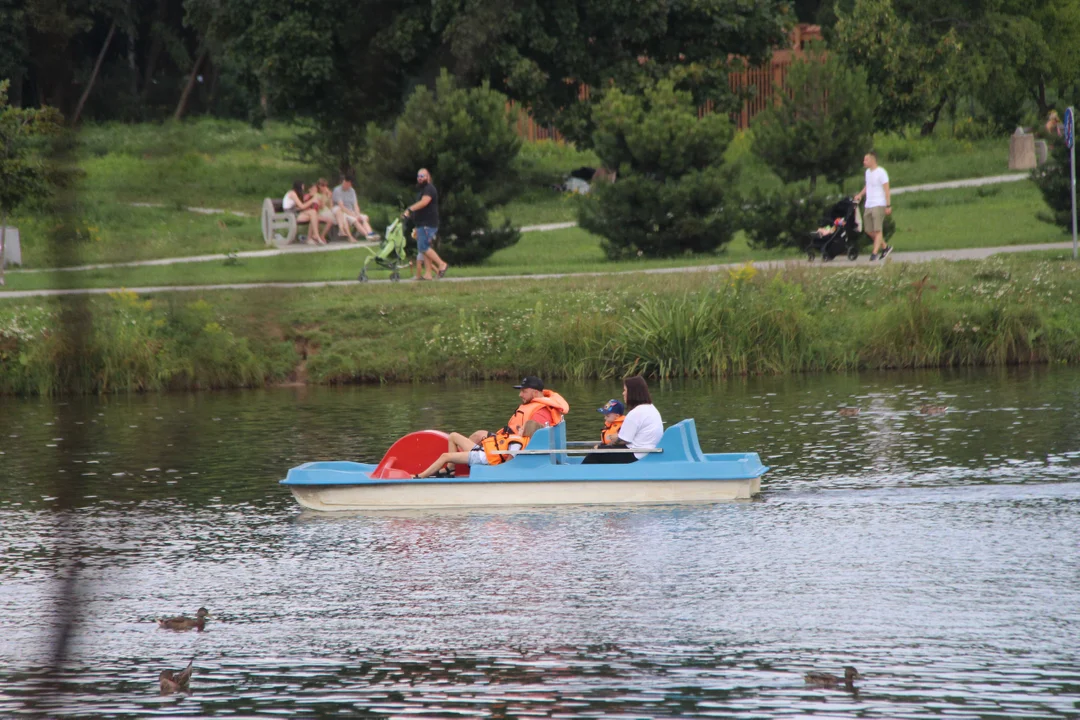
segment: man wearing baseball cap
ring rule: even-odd
[[[489,437],[497,437],[504,440],[511,437],[529,438],[540,427],[553,426],[562,422],[563,417],[570,409],[568,404],[562,396],[552,390],[546,389],[542,380],[535,376],[525,376],[514,388],[519,390],[520,405],[503,428],[494,433],[484,430],[478,430],[467,437],[459,433],[453,432],[449,435],[448,449],[450,453],[463,452],[480,449],[481,444]]]

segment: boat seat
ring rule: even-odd
[[[705,461],[697,439],[696,426],[693,419],[686,419],[667,428],[658,446],[663,452],[649,454],[637,462]]]

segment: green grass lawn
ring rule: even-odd
[[[982,247],[1066,241],[1070,238],[1055,227],[1034,219],[1045,207],[1038,189],[1026,181],[995,186],[897,196],[894,203],[897,232],[892,241],[899,251]],[[329,253],[300,253],[268,258],[246,258],[235,264],[210,262],[151,267],[111,269],[58,274],[8,274],[7,291],[59,287],[131,287],[157,285],[247,283],[265,281],[354,280],[367,252],[360,248]],[[607,261],[598,237],[576,228],[566,230],[526,233],[518,244],[497,253],[480,266],[452,268],[455,276],[481,276],[580,272],[616,272],[656,268],[801,257],[796,251],[762,251],[749,248],[741,232],[722,252],[655,260]],[[387,271],[372,271],[373,279],[386,278]]]
[[[297,127],[272,122],[259,129],[238,121],[200,119],[179,123],[89,126],[82,131],[79,163],[84,173],[79,183],[81,263],[110,263],[264,248],[257,217],[264,197],[280,197],[294,179],[334,178],[333,172],[302,157]],[[1056,238],[1056,231],[1031,219],[1043,205],[1032,185],[896,198],[899,248],[918,249],[1040,242]],[[548,141],[524,145],[519,160],[520,186],[511,189],[515,199],[492,212],[493,223],[507,219],[519,226],[577,220],[577,197],[550,189],[575,167],[600,165],[595,153]],[[1006,172],[1006,140],[970,142],[947,139],[906,139],[889,136],[879,139],[878,146],[894,187]],[[613,269],[604,259],[595,237],[573,234],[530,238],[467,273],[476,274],[511,272],[558,272],[574,269]],[[243,266],[220,270],[192,268],[166,273],[171,278],[188,276],[257,279],[312,279],[350,274],[330,256],[247,261]],[[12,222],[21,229],[25,267],[50,267],[49,231],[57,221],[52,218],[25,214]],[[773,186],[779,180],[751,152],[752,136],[740,132],[727,151],[727,161],[741,168],[743,189]],[[659,265],[741,260],[760,256],[736,240],[724,255],[655,262]],[[250,217],[196,214],[182,209],[188,206],[221,208],[249,213]],[[393,209],[362,202],[373,216],[385,217]],[[15,275],[11,285],[45,282]],[[850,193],[861,185],[861,175],[844,184]],[[162,203],[162,208],[131,207],[132,202]],[[134,281],[125,276],[124,283],[143,282],[137,270]]]

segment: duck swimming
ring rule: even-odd
[[[208,610],[204,607],[200,607],[197,612],[195,618],[190,618],[184,615],[167,618],[158,619],[159,628],[181,631],[196,629],[200,632],[204,630],[206,619],[210,617]]]
[[[193,658],[184,670],[175,673],[171,670],[164,670],[160,672],[159,679],[160,691],[162,695],[166,695],[171,694],[180,690],[188,690],[189,682],[193,672]]]
[[[847,417],[851,417],[856,416],[860,413],[860,408],[856,407],[842,407],[837,411],[839,415]]]
[[[924,405],[919,408],[919,412],[924,415],[931,415],[944,414],[947,410],[949,406],[941,405]]]
[[[828,688],[833,688],[842,686],[848,690],[854,690],[854,680],[863,678],[853,666],[844,666],[844,675],[842,678],[836,675],[830,673],[815,671],[807,672],[804,677],[806,684],[819,687]]]

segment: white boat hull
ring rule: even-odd
[[[760,492],[760,477],[731,480],[589,481],[449,483],[415,481],[389,484],[353,485],[295,486],[289,488],[301,506],[312,510],[327,511],[516,506],[705,503],[749,499]]]

